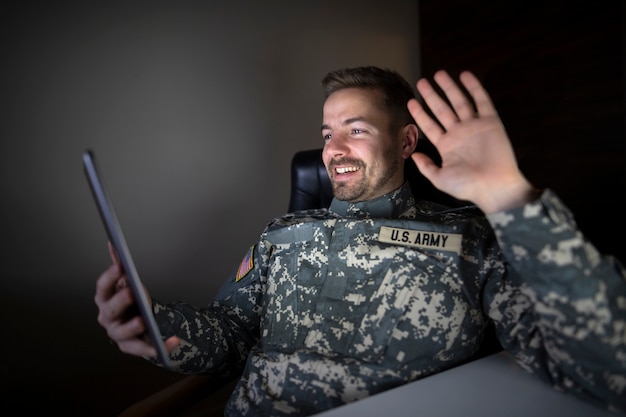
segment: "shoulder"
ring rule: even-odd
[[[429,218],[444,221],[474,220],[480,222],[486,222],[486,215],[474,204],[468,203],[464,205],[454,206],[449,206],[430,201],[420,200],[415,203],[414,211],[415,218],[420,218],[425,219]]]
[[[316,209],[302,210],[285,214],[274,219],[267,224],[267,230],[280,229],[280,228],[292,226],[304,223],[308,223],[326,219],[329,218],[334,218],[337,216],[325,208]]]

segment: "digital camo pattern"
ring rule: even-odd
[[[553,194],[546,190],[539,202],[488,218],[494,228],[473,208],[447,209],[428,203],[414,201],[407,186],[372,202],[355,204],[334,201],[330,208],[289,214],[270,223],[252,251],[253,269],[238,282],[232,277],[212,304],[201,310],[180,302],[165,306],[155,301],[155,313],[165,335],[177,334],[185,342],[171,357],[181,373],[244,371],[227,407],[227,416],[271,416],[311,415],[440,371],[469,360],[478,349],[488,317],[496,321],[501,341],[529,371],[542,376],[560,389],[569,390],[605,406],[625,409],[626,381],[625,323],[626,309],[624,269],[612,258],[601,258],[581,236],[567,211]],[[442,237],[462,235],[460,254],[444,246]],[[395,230],[384,240],[379,231],[384,227]]]
[[[563,391],[568,391],[614,411],[626,412],[626,272],[620,261],[611,256],[603,256],[586,240],[577,227],[573,216],[552,192],[543,192],[539,200],[518,209],[489,216],[504,255],[509,263],[506,281],[489,281],[485,293],[489,314],[497,324],[502,345],[514,355],[522,366]]]

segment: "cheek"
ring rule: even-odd
[[[325,147],[322,151],[322,161],[325,168],[327,168],[329,163],[331,159],[330,155],[326,152],[326,148]]]

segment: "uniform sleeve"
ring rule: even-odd
[[[546,189],[537,201],[514,210],[489,215],[488,219],[492,225],[505,259],[507,272],[504,279],[488,283],[484,295],[486,310],[495,323],[502,346],[514,355],[521,366],[545,380],[559,390],[569,392],[610,410],[626,412],[626,273],[622,264],[614,257],[600,254],[579,230],[571,213],[552,191]]]
[[[219,291],[215,299],[207,307],[199,308],[184,302],[177,302],[166,304],[154,301],[153,308],[157,322],[164,337],[177,336],[181,339],[181,344],[171,355],[173,370],[188,374],[211,373],[219,373],[224,374],[239,373],[244,364],[250,349],[259,338],[259,320],[261,300],[266,280],[266,267],[263,261],[265,246],[257,244],[249,248],[238,267]]]

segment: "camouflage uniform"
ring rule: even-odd
[[[407,185],[374,201],[352,204],[334,200],[330,208],[288,214],[271,222],[212,304],[202,310],[180,302],[167,305],[154,302],[155,313],[165,335],[177,334],[184,342],[171,356],[178,370],[185,373],[238,372],[245,368],[227,406],[226,415],[275,416],[311,415],[441,371],[469,360],[478,350],[487,321],[494,320],[502,346],[515,355],[522,366],[562,390],[569,391],[607,407],[626,408],[626,272],[616,259],[601,256],[580,234],[569,212],[551,191],[545,191],[537,201],[516,209],[485,217],[474,207],[450,209],[424,201],[415,201]]]

